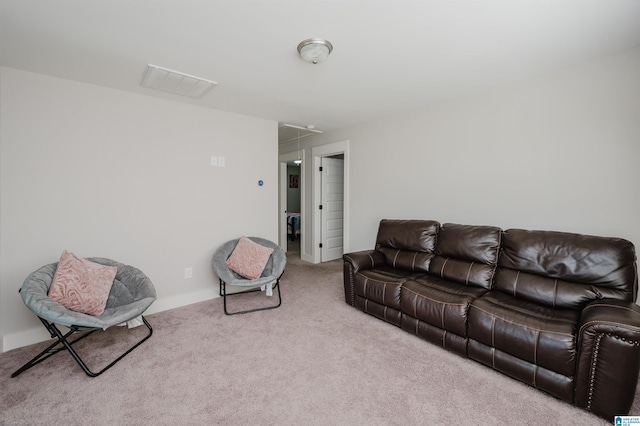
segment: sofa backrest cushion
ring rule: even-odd
[[[495,280],[494,288],[511,294],[515,297],[531,301],[552,307],[569,308],[580,308],[592,300],[610,298],[628,301],[636,301],[638,283],[635,250],[632,243],[624,239],[600,237],[549,231],[531,231],[516,229],[504,231],[502,248]]]
[[[490,289],[498,260],[502,231],[499,227],[464,225],[447,223],[442,225],[438,238],[435,256],[432,260],[429,269],[432,274],[465,285]]]
[[[438,221],[424,220],[395,220],[385,219],[380,221],[376,242],[376,249],[384,255],[387,263],[395,268],[413,271],[427,272],[432,258],[440,225]]]

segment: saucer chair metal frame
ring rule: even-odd
[[[62,351],[67,350],[88,376],[93,377],[98,376],[110,368],[149,338],[154,330],[142,314],[156,300],[156,292],[149,278],[137,268],[103,258],[89,258],[90,261],[118,268],[115,279],[108,298],[105,310],[100,316],[93,316],[69,310],[47,296],[57,265],[53,263],[36,270],[27,277],[19,291],[26,306],[36,314],[53,339],[57,340],[13,373],[10,377],[16,377],[23,372]],[[148,331],[144,337],[106,366],[97,372],[91,370],[72,346],[97,331],[125,323],[139,316]],[[66,327],[70,330],[64,334],[57,325]],[[69,339],[77,333],[82,333],[74,339]]]
[[[227,266],[226,261],[232,253],[240,239],[235,239],[227,242],[217,249],[212,260],[212,266],[214,271],[219,278],[219,294],[223,299],[224,311],[226,315],[235,315],[279,308],[282,302],[280,286],[280,279],[284,271],[286,264],[286,255],[282,249],[272,241],[258,237],[247,237],[252,241],[263,246],[274,249],[262,273],[261,277],[253,280],[245,278],[234,272]],[[261,291],[259,287],[263,285],[271,285],[274,290],[277,289],[278,297],[278,302],[277,304],[259,308],[229,312],[227,308],[227,297],[256,292]],[[241,291],[236,293],[227,294],[226,285],[245,287],[249,287],[253,289]]]

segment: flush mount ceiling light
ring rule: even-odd
[[[142,86],[175,94],[195,98],[200,98],[219,83],[216,82],[176,71],[154,65],[148,64],[141,83]]]
[[[310,38],[299,43],[297,49],[302,59],[307,62],[314,64],[317,64],[325,61],[330,53],[332,52],[333,48],[332,44],[327,40],[316,38]]]

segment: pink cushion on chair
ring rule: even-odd
[[[263,246],[254,242],[248,238],[243,236],[239,240],[233,252],[226,262],[228,267],[233,271],[242,276],[249,279],[256,279],[260,277],[274,249]]]
[[[65,250],[58,263],[49,291],[48,296],[68,309],[87,314],[97,316],[104,312],[110,291],[117,272],[117,266],[107,266],[79,258],[72,253]]]

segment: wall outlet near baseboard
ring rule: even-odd
[[[189,267],[186,267],[184,271],[184,278],[187,279],[191,279],[193,274],[193,268]]]

